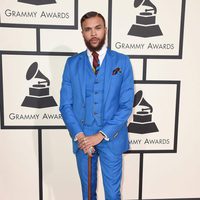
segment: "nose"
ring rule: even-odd
[[[96,35],[96,30],[94,29],[91,30],[91,35],[94,36]]]

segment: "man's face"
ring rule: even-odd
[[[85,43],[87,47],[90,51],[98,51],[101,49],[105,42],[106,34],[107,30],[105,26],[104,25],[103,21],[100,17],[96,16],[85,20],[82,24],[82,33]]]

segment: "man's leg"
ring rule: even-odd
[[[102,148],[98,150],[99,154],[103,180],[105,195],[105,199],[108,200],[120,200],[121,198],[120,188],[122,173],[122,155],[116,155],[111,152],[108,148]]]
[[[82,190],[82,192],[83,200],[88,200],[88,155],[83,152],[82,150],[78,150],[76,154],[76,158],[77,162],[78,170],[81,182]],[[92,177],[91,181],[92,185],[92,200],[96,200],[96,196],[97,178],[97,165],[98,155],[95,153],[92,158]]]

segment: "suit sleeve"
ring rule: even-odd
[[[62,84],[60,94],[60,111],[63,119],[69,131],[72,138],[73,139],[75,139],[76,134],[82,132],[82,129],[73,111],[73,95],[71,79],[70,72],[70,59],[68,59],[66,63],[63,75]]]
[[[128,57],[124,57],[126,58],[124,70],[123,75],[123,79],[120,90],[119,107],[117,111],[114,115],[111,120],[107,121],[105,125],[101,130],[104,134],[105,133],[109,140],[112,140],[114,137],[127,122],[127,121],[129,117],[132,112],[133,105],[134,89],[134,85],[132,67],[130,61]]]

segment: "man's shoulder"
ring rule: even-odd
[[[116,56],[120,58],[128,58],[128,56],[120,52],[113,50],[112,50],[108,48],[108,53],[109,51],[111,55]]]
[[[126,55],[120,52],[113,50],[108,50],[108,51],[111,56],[111,58],[112,56],[114,60],[118,61],[127,62],[128,59],[129,61],[129,57]]]
[[[76,61],[80,59],[84,56],[86,55],[86,51],[82,51],[82,52],[75,54],[67,59],[69,60],[67,61],[71,62]]]

